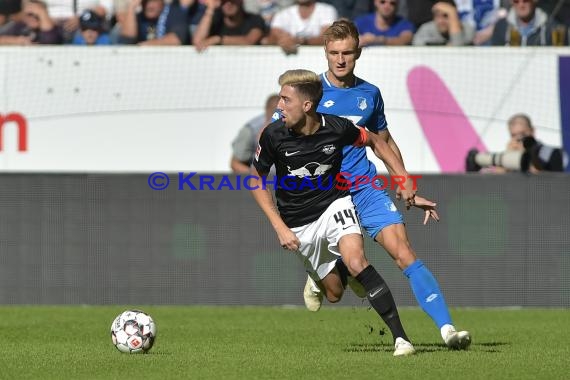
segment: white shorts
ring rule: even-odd
[[[295,233],[301,244],[300,248],[296,253],[303,263],[307,271],[313,280],[318,281],[322,279],[334,269],[337,260],[340,256],[338,245],[339,240],[344,236],[350,234],[361,234],[360,225],[350,195],[334,201],[317,220],[303,226],[290,228]]]

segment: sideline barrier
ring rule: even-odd
[[[2,174],[0,189],[0,304],[181,304],[260,305],[303,304],[302,291],[306,278],[302,265],[293,255],[280,248],[275,234],[248,191],[178,191],[176,185],[162,191],[150,190],[147,175]],[[523,306],[570,307],[570,176],[559,174],[530,175],[502,175],[424,176],[419,183],[420,193],[437,200],[441,222],[422,226],[423,215],[419,210],[403,211],[410,239],[418,254],[438,278],[450,306]],[[365,247],[368,257],[390,285],[398,305],[417,305],[407,282],[385,252],[366,236]],[[349,290],[341,305],[362,305]],[[174,172],[170,181],[177,181]]]

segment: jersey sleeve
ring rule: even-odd
[[[268,128],[265,128],[262,133],[259,139],[253,160],[253,166],[257,169],[258,173],[263,174],[269,173],[272,166],[275,162],[275,151],[271,143],[271,137]]]
[[[367,141],[367,136],[366,129],[362,127],[357,126],[347,119],[343,119],[344,121],[342,128],[343,134],[342,136],[344,145],[351,145],[361,147],[365,145]]]
[[[378,132],[387,129],[388,126],[384,111],[384,103],[379,89],[375,97],[375,103],[374,110],[370,118],[370,122],[366,126],[370,131],[374,132]]]
[[[366,130],[365,128],[356,126],[358,128],[359,132],[359,133],[357,140],[351,145],[353,145],[357,147],[362,147],[366,145],[368,139]]]
[[[256,14],[248,14],[246,20],[247,30],[246,34],[250,32],[250,31],[254,29],[258,29],[262,31],[264,33],[266,33],[267,29],[264,19],[260,16]]]

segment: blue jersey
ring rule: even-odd
[[[321,79],[323,86],[323,96],[317,109],[318,113],[337,115],[351,120],[354,124],[364,127],[373,132],[377,132],[387,129],[387,124],[384,112],[384,105],[380,91],[377,87],[359,78],[355,77],[355,85],[350,88],[339,88],[332,85],[327,79],[325,74],[321,74]],[[370,184],[360,185],[358,189],[354,186],[350,187],[351,196],[357,211],[359,221],[368,234],[374,239],[383,228],[390,225],[403,223],[402,216],[385,190],[379,190]],[[343,151],[343,156],[340,170],[353,176],[366,176],[370,179],[377,175],[376,166],[369,161],[364,147],[344,146]],[[280,118],[280,110],[276,110],[273,116],[273,121]]]
[[[387,129],[387,123],[384,112],[384,105],[380,91],[377,87],[357,77],[355,79],[355,86],[348,88],[339,88],[330,83],[324,72],[321,76],[324,92],[320,103],[317,109],[317,112],[336,115],[349,119],[356,125],[365,127],[372,132],[377,132]],[[358,175],[367,176],[371,179],[378,174],[375,165],[367,159],[366,150],[364,147],[345,146],[343,149],[344,158],[342,164],[341,171],[349,173],[353,176]]]

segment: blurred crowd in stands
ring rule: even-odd
[[[0,45],[61,44],[86,45],[136,44],[143,45],[192,45],[200,52],[212,45],[279,45],[286,54],[294,54],[301,45],[322,45],[322,33],[334,20],[347,17],[355,22],[361,35],[361,46],[409,45],[424,46],[567,46],[570,21],[570,0],[311,0],[1,0],[0,5]]]

